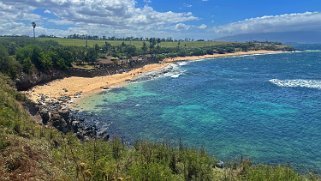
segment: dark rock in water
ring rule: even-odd
[[[66,120],[68,120],[70,117],[70,111],[68,110],[59,110],[58,112],[61,117]]]
[[[84,134],[84,135],[92,137],[95,137],[96,136],[96,132],[95,128],[91,127],[85,127]]]
[[[216,167],[220,168],[224,168],[224,162],[222,161],[218,161],[220,162],[216,163]]]
[[[107,132],[107,130],[105,130],[103,131],[98,134],[98,138],[100,138],[106,141],[108,141],[110,137],[110,136]]]

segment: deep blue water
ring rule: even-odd
[[[177,66],[172,74],[152,80],[135,82],[124,87],[99,94],[83,99],[80,104],[84,111],[95,113],[100,126],[107,125],[110,132],[131,141],[137,139],[166,140],[177,140],[181,138],[185,144],[198,147],[202,146],[210,153],[223,160],[233,160],[241,156],[248,157],[255,162],[277,164],[288,164],[302,171],[307,170],[321,172],[321,52],[308,52],[226,58],[185,63]]]

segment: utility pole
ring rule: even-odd
[[[35,33],[36,23],[34,22],[30,23],[32,24],[33,30],[33,36],[35,40]]]

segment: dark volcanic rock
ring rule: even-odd
[[[66,120],[68,120],[70,117],[70,110],[59,110],[59,112],[58,112],[61,117]]]
[[[85,119],[92,117],[92,115],[88,115],[71,110],[66,108],[61,108],[66,106],[66,104],[62,103],[70,100],[70,97],[60,97],[58,101],[48,101],[48,97],[42,96],[41,104],[37,105],[39,108],[39,115],[41,116],[43,124],[47,124],[55,128],[64,133],[71,132],[75,133],[79,139],[84,140],[91,138],[101,138],[108,141],[109,137],[107,131],[102,132],[99,134],[97,134],[97,127],[93,124],[96,120],[92,120],[91,123],[87,122]]]
[[[53,121],[58,120],[62,119],[61,118],[60,114],[57,112],[53,112],[51,118]]]
[[[50,113],[47,109],[43,108],[45,109],[41,109],[39,112],[40,115],[42,119],[43,124],[46,124],[50,121],[51,117]]]
[[[102,131],[98,133],[98,137],[106,141],[108,141],[110,137],[110,136],[107,131],[108,130],[103,130],[105,131]]]

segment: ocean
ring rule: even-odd
[[[321,46],[304,46],[300,45],[297,52],[291,53],[224,58],[191,62],[183,62],[173,64],[170,71],[164,74],[146,75],[123,87],[110,90],[82,99],[79,103],[79,107],[101,130],[106,129],[113,137],[117,136],[130,143],[141,138],[154,141],[170,141],[177,142],[181,139],[183,143],[193,147],[202,148],[219,159],[227,162],[247,157],[255,163],[282,164],[291,166],[300,171],[311,171],[321,173]]]

